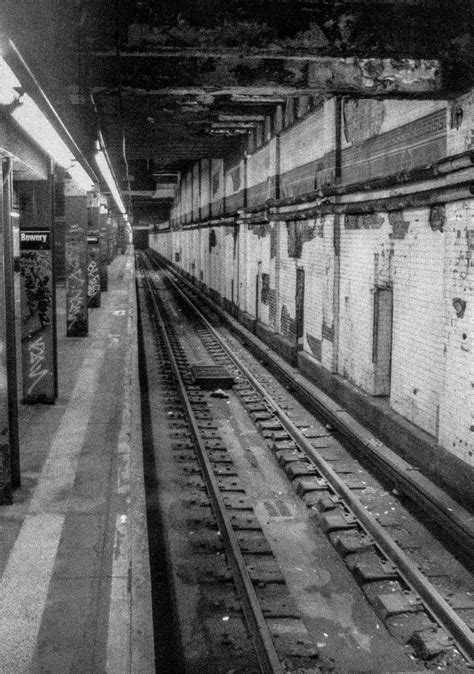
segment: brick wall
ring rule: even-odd
[[[438,433],[438,425],[440,398],[443,385],[444,355],[442,334],[444,309],[443,286],[444,233],[432,230],[429,223],[429,209],[403,211],[403,221],[408,224],[406,234],[395,241],[393,261],[394,289],[392,371],[392,383],[390,401],[393,408],[415,424],[436,437]]]
[[[213,215],[218,215],[223,212],[224,198],[224,163],[222,159],[211,159],[211,183],[210,187],[212,210]]]
[[[334,263],[333,238],[333,216],[321,216],[311,222],[314,229],[314,238],[303,244],[301,261],[305,270],[304,337],[303,346],[306,351],[324,365],[327,369],[332,370],[333,364],[334,322]]]
[[[201,196],[200,192],[201,188],[200,181],[200,167],[199,162],[194,164],[192,172],[192,220],[198,220],[200,215]]]
[[[442,345],[445,354],[444,367],[444,379],[439,424],[439,438],[440,444],[472,466],[474,462],[474,364],[473,347],[474,303],[474,206],[472,201],[464,201],[446,205],[445,245],[444,268],[445,277]]]
[[[176,250],[182,251],[180,264],[225,299],[237,301],[241,311],[256,317],[256,277],[259,276],[259,319],[264,325],[293,341],[295,337],[296,268],[305,269],[303,350],[316,361],[369,394],[385,394],[377,367],[377,349],[391,346],[390,388],[387,399],[394,410],[431,435],[446,449],[472,466],[473,460],[474,369],[472,325],[474,321],[474,246],[473,199],[395,211],[311,217],[306,221],[274,222],[256,225],[240,224],[237,242],[230,227],[215,225],[215,245],[210,247],[210,229],[151,235],[150,244],[171,258]],[[393,173],[428,163],[444,156],[472,149],[473,127],[473,93],[448,103],[441,101],[345,101],[343,145],[343,177],[354,179]],[[328,101],[318,110],[281,133],[281,180],[286,194],[308,191],[311,181],[321,184],[334,179],[334,101]],[[274,138],[247,157],[248,194],[259,204],[266,199],[276,171],[276,142]],[[224,165],[222,159],[213,159],[210,177],[201,178],[201,206],[212,197],[214,216],[222,206],[224,197]],[[233,198],[243,186],[234,170],[243,165],[234,159],[226,163],[227,200]],[[190,180],[182,180],[181,200],[173,210],[177,214],[189,211]],[[394,194],[387,190],[374,195],[366,192],[340,200],[365,200]],[[379,308],[378,341],[374,323],[379,298],[391,299]],[[393,329],[390,336],[390,312],[393,295]],[[448,181],[456,181],[456,174],[451,174]],[[448,183],[442,177],[435,185]]]

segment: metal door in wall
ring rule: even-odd
[[[296,341],[298,350],[303,350],[304,322],[304,296],[305,274],[304,269],[298,268],[296,271],[296,288],[295,301],[296,337]]]
[[[393,315],[393,289],[390,287],[377,287],[374,293],[374,310],[373,343],[374,383],[374,395],[384,396],[390,394],[392,339]]]

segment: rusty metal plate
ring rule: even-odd
[[[234,378],[223,366],[217,365],[193,365],[191,369],[194,383],[203,389],[209,390],[221,388],[222,389],[231,388],[234,384]]]

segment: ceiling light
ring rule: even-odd
[[[109,165],[108,159],[104,150],[98,150],[95,155],[95,160],[100,171],[110,191],[118,209],[121,214],[126,214],[126,210],[116,182],[115,178]]]
[[[72,151],[64,141],[46,116],[31,97],[23,91],[21,83],[6,62],[0,56],[0,105],[6,106],[9,114],[27,135],[42,149],[44,153],[52,158],[54,162],[68,171],[74,181],[82,189],[89,191],[93,188],[93,180],[76,158]]]
[[[0,56],[0,105],[7,106],[11,105],[18,97],[17,88],[21,88],[21,84],[12,71],[2,58]]]
[[[44,152],[52,157],[55,162],[66,169],[69,169],[75,159],[68,147],[62,140],[54,128],[28,94],[24,95],[21,105],[17,106],[11,113],[12,117],[33,140],[42,148]]]

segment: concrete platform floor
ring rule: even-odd
[[[88,338],[65,338],[65,288],[57,288],[59,396],[55,405],[20,406],[19,418],[22,488],[15,492],[13,505],[0,507],[0,672],[11,674],[27,672],[136,673],[154,672],[152,617],[144,493],[137,353],[134,259],[132,250],[116,258],[109,267],[109,291],[102,294],[101,308],[91,310]]]

